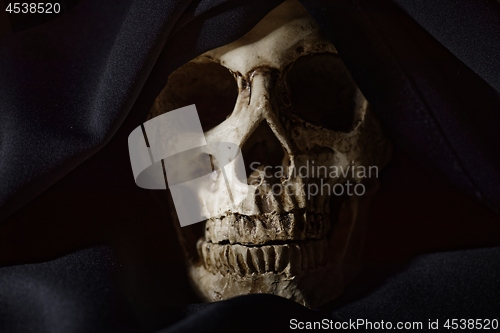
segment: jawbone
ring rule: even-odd
[[[304,219],[301,229],[297,229],[296,224],[283,222],[284,218],[291,219],[288,214],[252,216],[241,216],[230,214],[209,220],[205,224],[205,237],[199,238],[196,245],[197,255],[189,260],[188,271],[196,290],[205,301],[218,301],[246,294],[266,293],[284,297],[311,308],[315,308],[336,297],[341,293],[358,270],[361,264],[361,251],[364,235],[365,213],[371,194],[360,197],[347,197],[339,201],[338,207],[329,216],[336,215],[332,221],[325,220],[323,215],[297,211],[292,213],[295,220]],[[275,231],[266,233],[263,226],[274,227]],[[269,234],[282,236],[281,238],[264,236]],[[249,221],[253,221],[250,226],[245,226]]]

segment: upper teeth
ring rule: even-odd
[[[304,209],[298,209],[294,211],[278,214],[274,214],[268,213],[250,216],[234,213],[229,213],[225,216],[214,218],[207,220],[205,228],[205,239],[213,243],[228,242],[232,244],[237,243],[249,245],[259,244],[262,245],[274,241],[302,240],[311,239],[320,239],[326,235],[331,225],[328,215],[323,213],[316,213],[308,212]]]

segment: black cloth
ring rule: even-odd
[[[363,318],[396,321],[470,317],[489,318],[500,312],[498,275],[500,235],[498,217],[474,202],[471,197],[497,212],[500,206],[500,162],[496,148],[499,142],[499,44],[500,10],[497,1],[441,1],[437,4],[409,0],[379,1],[359,0],[301,1],[339,50],[340,55],[396,145],[396,156],[387,172],[372,215],[373,225],[368,243],[367,267],[343,298],[316,310],[308,310],[291,302],[268,295],[247,296],[216,304],[198,304],[188,285],[173,227],[167,224],[166,193],[138,189],[134,184],[128,156],[127,135],[141,124],[170,72],[202,52],[226,44],[243,35],[281,1],[80,1],[52,21],[0,36],[0,266],[0,332],[117,331],[125,332],[184,331],[255,331],[264,323],[281,331],[295,315],[298,320]],[[438,253],[410,259],[426,251]]]
[[[122,327],[123,322],[113,318],[113,314],[123,301],[112,282],[112,271],[115,264],[112,251],[108,248],[97,247],[78,252],[49,262],[0,268],[0,331],[5,332],[71,332],[82,331],[89,332],[116,331]]]
[[[272,295],[259,295],[241,296],[224,302],[183,304],[166,309],[161,318],[147,330],[139,326],[130,308],[126,308],[127,301],[117,288],[112,275],[122,274],[111,249],[98,247],[74,253],[48,263],[25,265],[0,269],[0,328],[2,332],[202,332],[280,332],[290,330],[292,318],[302,322],[330,320],[334,323],[360,319],[374,322],[423,322],[424,331],[428,331],[428,322],[439,320],[441,331],[446,331],[443,326],[448,318],[497,318],[500,274],[500,248],[495,248],[449,252],[418,257],[387,278],[372,292],[365,294],[354,294],[339,302],[335,302],[314,310],[307,309],[291,301]],[[361,325],[359,331],[373,331]],[[360,274],[372,274],[369,269]]]
[[[388,1],[347,1],[313,2],[305,5],[331,38],[355,80],[382,120],[391,137],[401,145],[421,163],[430,167],[453,182],[459,188],[483,201],[498,212],[500,208],[500,156],[496,147],[500,139],[500,132],[494,129],[500,121],[500,88],[498,84],[500,32],[500,4],[494,1],[442,1],[436,6],[420,1],[394,1],[409,13],[414,14],[425,29],[418,25],[401,10]]]

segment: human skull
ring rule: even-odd
[[[267,293],[285,297],[310,307],[316,307],[337,296],[358,268],[363,235],[363,222],[370,196],[376,191],[377,180],[351,171],[361,167],[383,167],[389,159],[390,147],[365,99],[353,81],[331,42],[324,37],[317,24],[297,1],[286,1],[262,19],[250,32],[236,41],[203,54],[173,72],[150,112],[149,118],[191,104],[196,104],[207,142],[231,142],[241,149],[246,166],[249,194],[230,209],[202,223],[177,229],[187,258],[189,274],[196,289],[207,301],[217,301],[244,294]],[[212,192],[198,193],[207,211],[229,204],[228,194],[222,190],[220,173],[214,172]],[[347,195],[349,181],[352,185],[363,184],[362,195]],[[343,186],[342,194],[336,184]],[[340,171],[332,177],[333,170]]]

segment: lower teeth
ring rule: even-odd
[[[327,241],[325,238],[317,240],[311,240],[274,245],[248,246],[237,244],[216,244],[205,241],[203,238],[198,241],[197,247],[199,254],[203,261],[205,268],[213,273],[230,274],[234,274],[242,276],[270,272],[289,275],[296,275],[307,270],[326,265]]]

